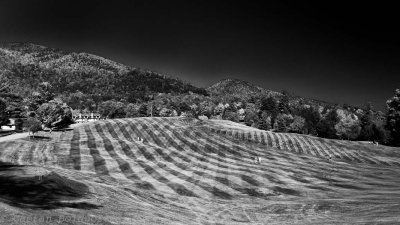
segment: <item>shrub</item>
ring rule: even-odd
[[[23,127],[27,129],[30,134],[31,132],[33,136],[36,132],[42,130],[41,122],[36,118],[34,117],[29,117],[25,122]],[[30,135],[29,136],[30,138]]]

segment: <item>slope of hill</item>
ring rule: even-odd
[[[229,79],[224,79],[212,85],[206,89],[210,94],[226,96],[238,96],[244,99],[248,99],[252,97],[269,96],[279,99],[283,94],[280,92],[270,90],[255,85],[249,82],[237,79],[231,79],[227,78]],[[290,102],[296,104],[301,101],[313,106],[317,108],[320,106],[324,107],[325,106],[334,106],[335,104],[320,100],[308,98],[303,97],[294,95],[290,95],[289,98]]]
[[[51,69],[58,71],[67,70],[79,72],[94,72],[100,70],[99,73],[103,72],[120,73],[128,72],[129,67],[102,57],[86,53],[70,53],[62,51],[58,49],[45,47],[46,46],[37,45],[29,43],[8,43],[0,45],[0,52],[3,57],[7,57],[23,65],[35,64],[42,68]]]
[[[280,93],[278,92],[270,91],[254,85],[246,81],[241,80],[237,79],[224,79],[207,88],[207,90],[211,93],[227,95],[239,95],[243,96],[258,95],[265,94],[276,95],[280,95]]]
[[[3,83],[8,82],[12,87],[11,89],[16,91],[24,97],[32,93],[37,87],[40,82],[50,82],[54,87],[56,94],[69,94],[79,91],[89,95],[95,95],[94,99],[115,99],[117,100],[124,99],[130,102],[144,98],[148,95],[161,92],[166,93],[172,92],[179,93],[186,93],[190,91],[197,93],[206,94],[204,89],[198,88],[177,79],[171,78],[154,72],[126,66],[104,58],[99,56],[85,53],[71,53],[52,48],[26,43],[10,43],[0,45],[0,79]]]
[[[376,223],[383,222],[392,223],[399,221],[400,183],[400,159],[397,148],[378,147],[358,142],[327,140],[304,135],[267,132],[230,122],[217,120],[203,121],[178,118],[137,118],[94,122],[77,127],[71,132],[59,133],[34,141],[23,139],[0,143],[0,160],[15,166],[0,166],[0,170],[22,170],[26,165],[37,166],[50,172],[42,172],[43,181],[34,181],[36,186],[44,185],[48,188],[38,188],[35,200],[22,199],[8,189],[0,193],[0,210],[3,214],[2,223],[17,224],[13,219],[39,215],[51,217],[69,224],[85,224],[81,221],[70,218],[85,218],[103,224],[215,224],[251,223],[276,224]],[[22,194],[32,195],[28,188],[23,189],[15,180],[19,177],[7,177],[0,172],[1,181],[27,192]],[[49,192],[53,186],[57,194],[52,201],[39,202],[41,191]],[[69,193],[61,192],[58,188],[66,185],[70,187]],[[254,156],[262,157],[261,164],[254,164]],[[62,184],[50,186],[54,181]],[[29,208],[40,209],[34,211]]]

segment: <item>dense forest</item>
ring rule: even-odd
[[[18,43],[0,45],[0,124],[8,124],[8,118],[21,118],[17,121],[29,129],[40,129],[39,123],[49,128],[66,126],[73,122],[71,114],[79,112],[99,112],[103,117],[112,118],[156,116],[182,116],[193,117],[206,116],[210,118],[231,120],[264,130],[273,130],[277,132],[294,132],[328,138],[371,141],[400,146],[400,91],[396,90],[394,97],[387,101],[387,112],[375,111],[370,103],[363,108],[334,104],[316,100],[302,98],[288,93],[287,91],[277,92],[266,90],[243,81],[227,79],[221,81],[206,89],[196,87],[186,82],[154,72],[126,66],[100,57],[85,53],[67,53],[59,50],[31,44]]]

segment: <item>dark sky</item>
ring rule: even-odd
[[[394,95],[394,88],[400,88],[400,30],[397,7],[379,2],[372,4],[351,4],[347,2],[333,1],[321,3],[291,3],[280,1],[260,4],[255,1],[244,1],[236,3],[232,1],[150,1],[99,1],[1,0],[0,5],[0,42],[29,42],[70,51],[93,53],[125,64],[148,69],[186,80],[198,86],[206,87],[224,78],[235,78],[242,79],[271,90],[279,91],[285,89],[297,95],[335,102],[363,106],[368,100],[374,104],[376,109],[384,109],[385,100]]]

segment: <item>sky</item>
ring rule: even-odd
[[[400,87],[400,31],[397,19],[397,7],[382,2],[355,4],[344,1],[322,1],[305,3],[304,1],[216,1],[196,0],[176,1],[172,0],[158,1],[151,0],[141,1],[111,1],[1,0],[0,5],[0,42],[28,42],[69,51],[90,53],[102,56],[127,65],[151,70],[188,81],[199,87],[206,87],[222,79],[233,78],[245,80],[267,89],[277,91],[286,90],[296,95],[338,103],[362,106],[371,101],[377,110],[384,110],[386,100],[394,95],[394,90]]]

